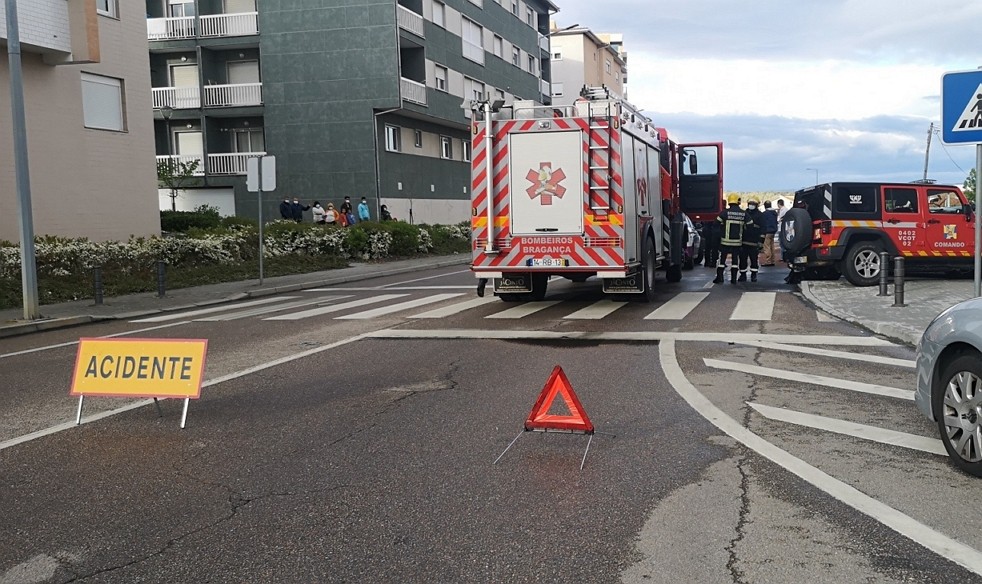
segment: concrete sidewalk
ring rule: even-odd
[[[320,272],[265,278],[261,287],[257,279],[169,290],[163,298],[158,298],[155,292],[105,298],[104,304],[96,306],[91,299],[40,306],[43,319],[24,322],[22,308],[0,310],[0,338],[103,320],[135,318],[163,312],[185,310],[249,298],[253,298],[312,288],[330,286],[380,277],[411,273],[434,268],[469,264],[470,254],[451,255],[374,263],[360,263],[344,268]]]
[[[894,307],[894,285],[889,285],[889,296],[878,297],[879,287],[856,287],[841,279],[837,281],[807,281],[801,283],[801,291],[806,298],[822,310],[840,319],[860,325],[875,333],[912,345],[916,345],[927,326],[939,313],[951,306],[974,296],[974,280],[914,279],[904,283],[904,307]]]

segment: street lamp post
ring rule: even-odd
[[[170,124],[170,120],[173,113],[173,109],[170,105],[165,105],[159,109],[165,121],[166,147],[166,167],[168,170],[168,174],[173,175],[175,170],[174,163],[172,156],[172,141]],[[171,188],[172,211],[176,211],[176,193],[172,181]]]
[[[817,168],[806,168],[805,170],[815,171],[815,185],[819,185],[819,172]]]

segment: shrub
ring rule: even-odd
[[[190,228],[207,229],[211,229],[219,227],[222,221],[218,209],[207,205],[201,205],[193,211],[161,211],[161,229],[165,232],[187,232]]]

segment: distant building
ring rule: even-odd
[[[246,159],[266,153],[277,157],[277,190],[263,197],[264,217],[276,216],[277,202],[288,196],[322,203],[367,197],[374,217],[382,203],[399,219],[431,223],[460,222],[469,218],[470,144],[469,113],[461,105],[485,96],[511,101],[520,98],[541,103],[549,102],[549,20],[558,7],[546,0],[318,0],[272,2],[261,0],[147,0],[150,61],[152,72],[158,158],[169,156],[200,160],[198,184],[177,202],[187,208],[203,202],[219,205],[226,213],[257,217],[257,195],[245,191]]]
[[[21,48],[34,231],[38,235],[81,236],[95,240],[126,239],[131,235],[146,236],[160,233],[153,145],[152,117],[149,110],[150,80],[146,60],[146,30],[144,5],[129,0],[17,0]],[[0,240],[19,241],[18,199],[15,182],[10,100],[10,77],[5,10],[0,11],[0,90]]]
[[[552,105],[570,105],[578,97],[583,86],[607,86],[612,96],[627,99],[627,54],[623,47],[623,39],[621,34],[596,34],[587,28],[577,26],[567,29],[554,29],[550,36],[552,77]]]

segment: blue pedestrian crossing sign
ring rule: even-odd
[[[982,144],[982,70],[965,71],[945,73],[942,77],[942,90],[941,94],[942,110],[942,141],[946,144]]]

